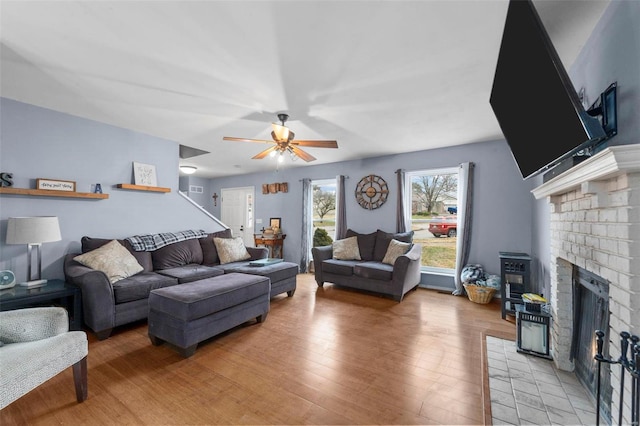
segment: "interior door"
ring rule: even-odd
[[[255,245],[254,236],[254,211],[255,187],[244,187],[242,188],[224,188],[220,191],[222,196],[221,203],[221,221],[231,229],[233,237],[242,236],[245,246],[252,247]]]

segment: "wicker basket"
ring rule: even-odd
[[[475,303],[482,304],[486,304],[491,301],[496,290],[495,288],[480,286],[474,284],[468,283],[464,283],[463,285],[467,293],[469,300]]]

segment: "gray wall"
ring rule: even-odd
[[[213,208],[213,201],[212,197],[213,193],[210,188],[211,186],[211,180],[195,176],[182,176],[179,178],[180,186],[180,190],[185,193],[195,202],[200,206],[211,213]],[[190,186],[198,186],[203,188],[203,193],[189,192]]]
[[[90,192],[92,184],[101,183],[104,192],[109,194],[109,198],[103,200],[0,195],[0,269],[12,269],[20,282],[26,280],[26,245],[5,245],[7,217],[54,215],[59,217],[63,241],[43,244],[43,278],[63,278],[62,259],[65,253],[80,251],[80,237],[85,235],[108,238],[122,238],[138,234],[181,231],[187,229],[203,229],[211,233],[222,228],[177,193],[178,185],[178,143],[6,99],[0,98],[0,172],[13,172],[15,188],[35,188],[35,178],[47,178],[76,181],[78,192]],[[117,183],[133,183],[132,161],[156,165],[158,185],[171,188],[171,193],[128,191],[114,188]]]
[[[274,172],[213,179],[211,190],[220,193],[221,189],[254,185],[256,189],[255,217],[267,224],[269,217],[281,217],[283,232],[287,234],[285,242],[285,260],[298,263],[301,256],[300,238],[302,230],[301,216],[302,200],[302,178],[327,179],[342,173],[350,177],[346,182],[347,226],[359,232],[368,233],[376,230],[395,231],[397,194],[395,169],[402,168],[408,171],[448,167],[454,167],[463,162],[471,161],[475,163],[475,188],[470,263],[481,263],[488,272],[499,274],[498,251],[530,252],[532,235],[531,229],[533,200],[531,183],[523,181],[505,141],[493,141],[432,150],[323,165],[282,169]],[[372,211],[366,210],[358,205],[353,194],[358,181],[367,174],[378,174],[387,181],[390,191],[389,199],[381,208]],[[261,183],[288,182],[290,192],[262,195]],[[220,204],[213,211],[217,217],[220,213]]]
[[[609,5],[574,63],[568,71],[576,90],[585,89],[588,105],[592,104],[603,90],[613,82],[617,82],[618,118],[618,134],[609,141],[608,145],[616,145],[640,143],[640,2],[634,0],[628,1],[615,0]],[[548,266],[550,262],[550,223],[548,199],[535,201],[533,228],[537,230],[533,239],[534,253],[539,260],[538,271],[543,278],[547,296],[550,280]],[[542,184],[542,177],[537,177],[534,181],[534,186]]]

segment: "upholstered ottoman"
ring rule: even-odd
[[[227,274],[179,285],[152,290],[149,297],[148,333],[152,344],[159,345],[166,341],[178,347],[180,353],[186,358],[194,354],[198,343],[254,318],[259,322],[265,321],[269,309],[270,281],[267,277],[237,273],[227,273]]]
[[[296,288],[296,277],[299,271],[299,267],[296,263],[288,262],[283,262],[268,264],[261,266],[244,265],[228,269],[230,271],[267,277],[271,280],[271,297],[286,292],[290,298],[294,295]]]

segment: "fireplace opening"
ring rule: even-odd
[[[597,393],[597,363],[594,358],[596,353],[595,330],[601,330],[605,332],[604,340],[603,355],[609,358],[609,305],[608,301],[609,285],[608,281],[580,267],[573,265],[572,289],[573,293],[573,332],[571,350],[571,359],[574,363],[576,375],[595,400]],[[601,388],[600,399],[601,415],[610,425],[611,413],[611,396],[612,392],[609,365],[604,363],[601,367]]]

